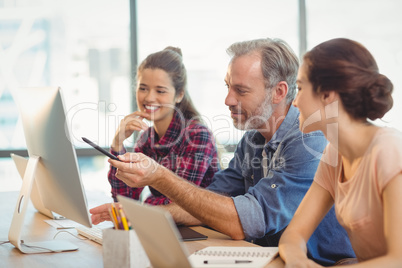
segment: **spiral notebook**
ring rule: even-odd
[[[278,254],[278,247],[226,247],[211,246],[195,252],[191,255],[190,255],[189,259],[193,266],[197,268],[202,267],[206,267],[210,268],[217,267],[234,267],[238,268],[253,267],[264,267],[275,258]]]

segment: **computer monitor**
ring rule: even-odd
[[[75,245],[67,241],[58,239],[57,240],[34,242],[22,241],[21,236],[24,223],[24,218],[34,184],[36,184],[37,191],[43,204],[46,208],[80,224],[91,227],[91,222],[87,206],[86,198],[78,167],[76,153],[72,142],[61,90],[57,87],[40,87],[38,88],[24,88],[16,89],[13,95],[19,109],[22,122],[29,156],[19,196],[14,213],[9,233],[9,241],[22,252],[27,253],[59,252],[79,249]]]

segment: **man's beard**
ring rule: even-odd
[[[273,114],[273,108],[271,98],[271,90],[273,89],[269,89],[268,93],[266,95],[264,100],[260,105],[260,106],[255,109],[249,118],[247,118],[245,122],[242,122],[238,120],[234,121],[234,125],[237,129],[242,130],[252,130],[256,129],[257,130],[263,126]]]

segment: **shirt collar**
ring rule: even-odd
[[[295,106],[291,105],[286,115],[284,120],[274,134],[270,141],[266,143],[264,147],[270,147],[275,150],[276,150],[278,146],[283,139],[287,133],[294,125],[299,123],[298,122],[299,111]],[[265,139],[261,133],[257,131],[256,130],[252,138],[252,139],[255,144],[261,145],[265,143]]]
[[[284,121],[282,122],[280,126],[274,134],[270,141],[268,142],[267,146],[268,146],[276,150],[278,146],[285,136],[294,126],[296,124],[298,125],[299,110],[291,104],[288,112],[285,117]]]

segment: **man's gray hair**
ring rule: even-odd
[[[265,38],[239,42],[234,43],[227,49],[227,53],[232,57],[231,61],[241,56],[254,53],[258,53],[261,57],[262,72],[265,80],[265,85],[268,90],[281,81],[287,82],[288,86],[288,92],[286,98],[287,103],[291,103],[295,97],[297,85],[296,84],[297,74],[299,66],[299,61],[295,53],[286,42],[280,39],[275,39]]]

